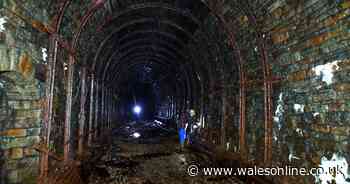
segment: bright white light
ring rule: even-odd
[[[160,121],[157,120],[153,121],[157,123],[158,124],[160,125],[164,124]]]
[[[274,135],[273,138],[275,141],[278,141],[278,137]]]
[[[199,126],[202,126],[200,127],[205,128],[206,122],[205,121],[205,117],[202,113],[201,115],[200,121],[199,124],[200,122]]]
[[[68,66],[65,62],[64,64],[64,70],[67,71],[68,70]]]
[[[300,136],[303,136],[303,130],[299,128],[297,128],[296,131]]]
[[[141,113],[142,109],[139,105],[135,105],[133,109],[134,113],[139,114]]]
[[[317,76],[321,76],[322,79],[320,79],[328,84],[326,85],[330,85],[331,84],[333,79],[334,73],[335,70],[339,70],[339,68],[338,64],[340,61],[341,60],[337,60],[330,63],[328,63],[323,65],[319,65],[313,68],[314,73],[315,72]]]
[[[313,117],[316,117],[320,115],[320,113],[316,112],[314,114],[313,112]]]
[[[43,61],[47,61],[48,54],[47,53],[47,49],[45,48],[43,48],[41,49],[42,53],[42,57]]]
[[[301,158],[297,157],[296,158],[295,152],[293,148],[294,147],[291,147],[289,148],[290,152],[288,158],[290,162],[294,159],[300,160],[299,159]]]
[[[316,178],[316,182],[323,184],[327,184],[331,182],[333,180],[335,180],[337,184],[349,184],[350,182],[346,181],[346,179],[350,177],[348,173],[348,163],[344,157],[338,154],[333,154],[332,158],[333,159],[329,160],[325,157],[322,158],[321,161],[320,167],[324,169],[324,171],[328,171],[324,174],[317,175],[313,176]],[[329,172],[332,168],[337,168],[335,169],[339,172],[338,173],[333,175],[333,173]]]
[[[132,136],[135,138],[138,138],[142,135],[140,133],[136,132],[135,133],[134,132]]]
[[[186,123],[185,126],[185,131],[188,127],[188,123]]]
[[[290,155],[289,153],[289,160],[291,163],[292,159],[301,160],[299,159],[301,158],[297,157],[291,153]]]
[[[0,32],[4,32],[5,30],[5,26],[4,25],[7,21],[5,17],[0,17]]]
[[[304,112],[305,105],[299,104],[294,104],[294,108],[296,112]]]
[[[283,93],[280,93],[278,102],[277,102],[278,104],[275,112],[275,116],[273,118],[276,123],[278,123],[279,127],[278,126],[279,130],[281,128],[280,125],[281,124],[279,124],[284,112],[283,105],[284,107],[283,97]]]
[[[226,145],[226,150],[228,151],[230,148],[230,142],[227,142]]]

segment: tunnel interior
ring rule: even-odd
[[[117,106],[119,117],[121,121],[132,120],[146,120],[163,119],[169,122],[175,123],[176,116],[185,109],[200,108],[198,102],[203,94],[200,94],[201,81],[199,79],[203,74],[198,67],[191,64],[191,58],[190,51],[185,49],[189,43],[197,44],[194,38],[196,32],[200,27],[204,19],[209,16],[210,9],[201,1],[176,1],[171,5],[164,3],[157,3],[149,2],[145,4],[137,6],[137,4],[126,8],[121,5],[110,5],[114,8],[120,11],[98,29],[107,29],[114,30],[109,34],[104,36],[104,40],[99,46],[98,51],[95,55],[94,67],[101,72],[103,82],[109,85],[113,90],[112,94],[120,99]],[[138,106],[143,110],[139,113],[134,113],[134,107]]]
[[[0,184],[57,184],[138,183],[143,184],[178,183],[189,183],[306,184],[350,184],[350,38],[349,26],[350,0],[76,0],[1,0],[0,5]],[[306,175],[294,174],[256,174],[240,176],[205,176],[201,169],[206,168],[287,168],[304,169],[310,172]],[[325,173],[309,173],[315,168],[332,171]]]

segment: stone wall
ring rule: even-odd
[[[308,168],[320,166],[327,169],[326,161],[331,159],[336,163],[343,166],[344,177],[340,174],[333,176],[313,176],[290,179],[297,183],[311,183],[315,182],[323,183],[335,181],[339,183],[350,183],[350,170],[347,166],[350,162],[350,95],[350,71],[350,28],[350,1],[329,1],[325,0],[291,1],[277,1],[270,6],[271,17],[265,21],[265,29],[271,31],[271,47],[268,51],[273,54],[270,61],[272,66],[273,75],[285,79],[274,86],[274,132],[273,136],[274,144],[273,152],[274,164],[279,165],[289,165]]]
[[[0,184],[6,184],[35,183],[38,172],[38,153],[31,147],[40,141],[40,133],[42,114],[42,100],[44,87],[42,82],[35,78],[36,70],[38,64],[43,63],[46,58],[45,50],[47,41],[45,39],[45,35],[34,30],[28,22],[33,19],[40,19],[40,21],[45,21],[45,13],[43,9],[37,9],[31,0],[23,4],[18,4],[14,1],[2,1],[0,12],[0,114],[0,171]],[[30,8],[36,9],[31,12]],[[28,20],[22,19],[27,17]]]
[[[247,79],[246,139],[248,152],[248,159],[260,164],[263,160],[265,130],[264,119],[264,102],[262,58],[257,35],[261,36],[266,42],[266,47],[268,55],[268,62],[272,72],[273,86],[273,165],[303,167],[309,168],[320,167],[327,169],[333,164],[343,167],[342,174],[322,176],[294,177],[271,177],[277,183],[342,183],[350,183],[350,169],[348,165],[350,161],[350,117],[349,100],[350,84],[350,31],[350,0],[275,0],[273,1],[256,1],[249,6],[242,4],[237,4],[233,1],[225,1],[227,6],[235,6],[232,11],[224,11],[224,15],[227,22],[233,21],[235,26],[236,40],[242,54],[243,64]],[[248,10],[257,17],[256,26],[246,15]],[[240,12],[236,12],[239,6],[247,8]],[[237,80],[232,80],[232,85],[236,84]]]

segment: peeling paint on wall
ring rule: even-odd
[[[284,107],[283,97],[283,93],[280,93],[278,102],[277,102],[278,104],[275,112],[275,116],[272,118],[274,118],[274,122],[278,124],[278,129],[280,130],[282,126],[281,124],[281,120],[284,112],[283,105]]]
[[[0,32],[4,32],[5,30],[5,23],[7,23],[6,17],[0,17]]]
[[[45,48],[43,48],[41,49],[42,53],[42,57],[43,61],[45,61],[46,63],[48,55],[47,53],[47,49]]]
[[[345,157],[344,157],[339,154],[333,154],[332,158],[333,159],[329,160],[325,157],[324,156],[321,160],[321,164],[319,165],[326,173],[318,175],[315,175],[316,182],[322,184],[334,183],[341,184],[350,184],[350,176],[348,172],[349,167]],[[333,170],[334,172],[329,172]]]
[[[319,65],[313,68],[314,73],[315,72],[317,76],[320,76],[322,81],[327,83],[327,85],[333,84],[332,83],[333,81],[334,71],[339,70],[339,68],[338,64],[340,61],[341,60],[336,60],[336,61],[322,65]]]
[[[299,104],[294,104],[294,110],[297,112],[304,112],[305,105]]]
[[[314,114],[313,112],[313,117],[316,117],[320,115],[320,113],[319,112],[315,112]]]

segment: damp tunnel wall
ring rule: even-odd
[[[214,145],[228,152],[238,154],[240,160],[253,165],[267,166],[326,167],[325,163],[331,159],[347,166],[350,161],[349,63],[349,1],[305,0],[295,1],[285,0],[270,0],[228,1],[220,0],[196,1],[171,0],[155,1],[102,0],[90,1],[33,1],[4,0],[0,2],[0,113],[1,183],[18,184],[46,177],[56,165],[80,158],[85,153],[92,149],[95,142],[111,136],[111,130],[126,119],[121,112],[131,110],[123,107],[123,94],[128,94],[132,83],[153,83],[154,91],[159,91],[155,114],[165,111],[172,115],[162,117],[171,118],[175,124],[179,122],[180,114],[192,108],[196,111],[196,119],[200,126],[200,138],[207,145]],[[297,176],[268,177],[273,183],[322,183],[319,176],[298,177]],[[350,168],[345,168],[343,176],[330,176],[326,179],[341,183],[348,182]]]

